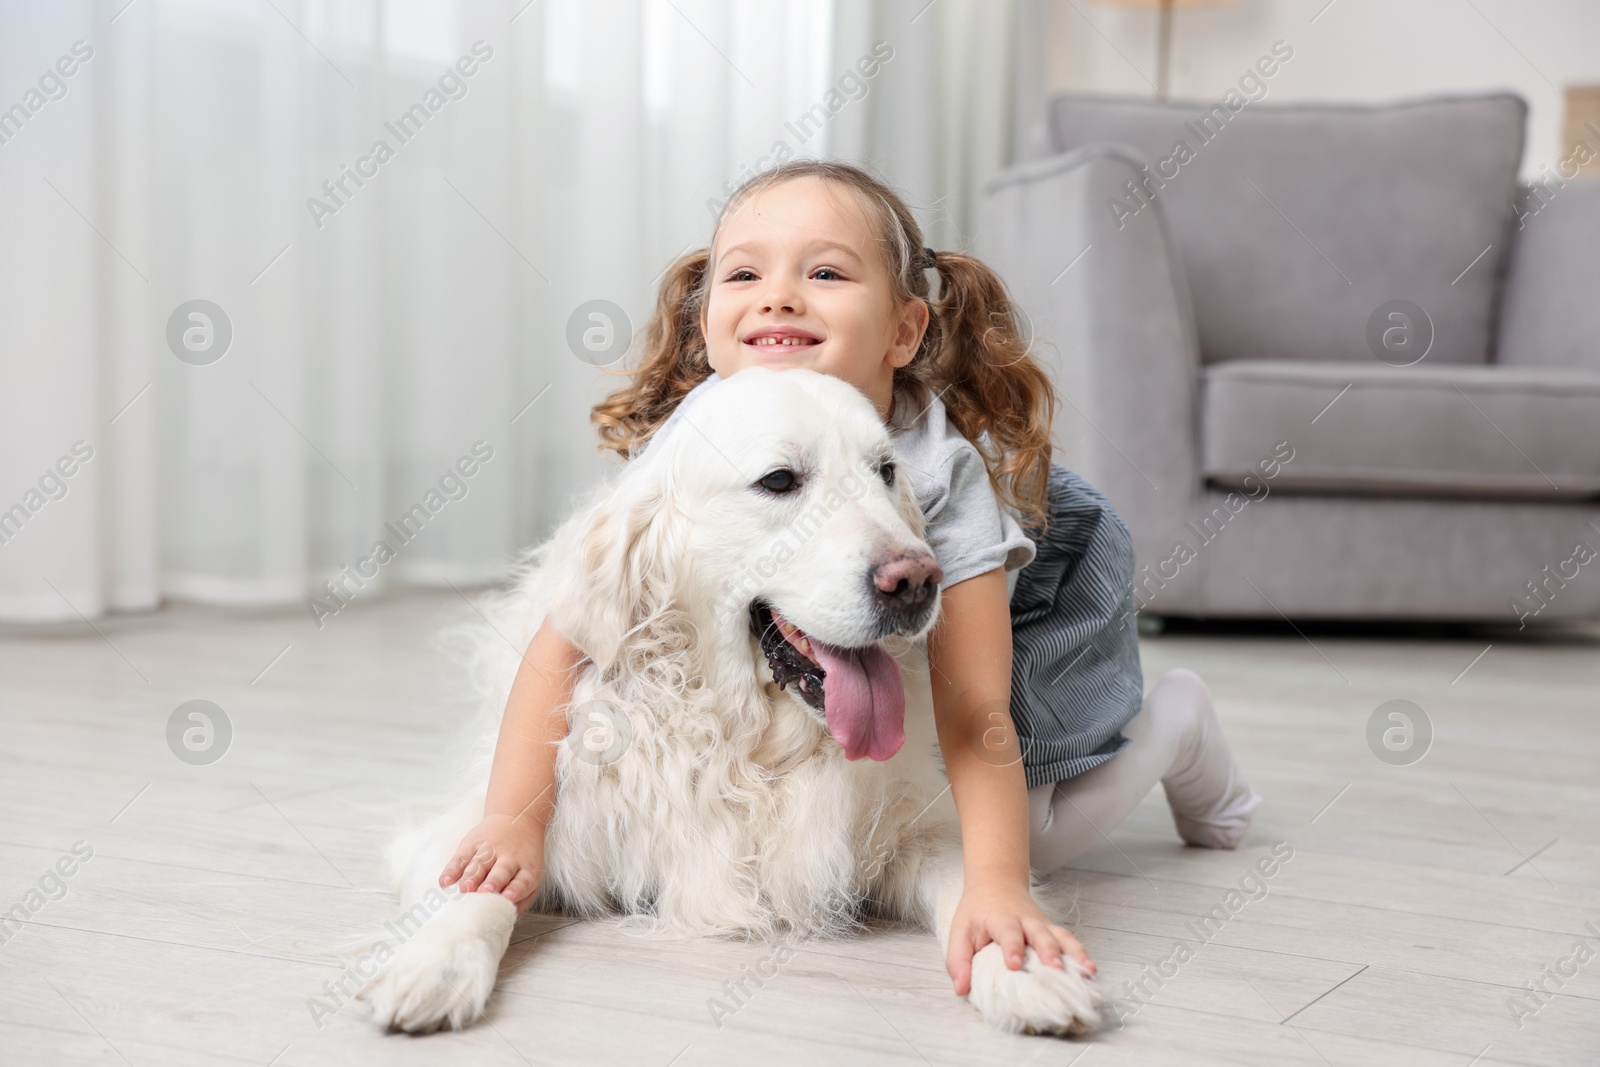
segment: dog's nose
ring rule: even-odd
[[[897,554],[879,562],[872,571],[873,586],[880,604],[897,611],[911,611],[923,607],[937,592],[942,576],[942,570],[930,554],[919,552]]]

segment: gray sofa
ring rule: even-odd
[[[1004,172],[984,187],[976,252],[998,268],[1027,317],[1062,397],[1054,432],[1058,459],[1101,488],[1130,525],[1138,560],[1135,591],[1142,613],[1155,616],[1488,620],[1523,624],[1600,615],[1600,182],[1552,178],[1537,190],[1517,183],[1527,106],[1516,96],[1495,94],[1364,106],[1170,103],[1086,96],[1053,97],[1035,140],[1035,159]]]

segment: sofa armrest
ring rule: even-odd
[[[1532,187],[1523,185],[1516,203],[1512,234],[1513,246],[1502,298],[1495,362],[1504,364],[1576,367],[1600,371],[1600,303],[1594,300],[1595,277],[1600,273],[1600,181],[1578,179],[1559,184],[1553,179]]]
[[[1203,495],[1199,424],[1199,348],[1186,279],[1159,200],[1146,200],[1135,213],[1128,182],[1139,183],[1143,162],[1132,148],[1110,144],[1096,144],[1008,169],[983,186],[976,252],[996,269],[1032,325],[1036,357],[1051,375],[1060,401],[1052,434],[1058,459],[1105,493],[1129,526],[1140,565],[1162,558],[1172,548],[1172,536],[1192,517]],[[1179,606],[1190,590],[1163,591],[1163,605]]]

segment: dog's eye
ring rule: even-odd
[[[894,463],[886,461],[880,467],[878,472],[883,481],[886,486],[893,487],[896,472]]]
[[[769,473],[757,482],[759,486],[775,494],[786,494],[793,491],[799,487],[799,480],[793,471],[785,468],[780,468]]]

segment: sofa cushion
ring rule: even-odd
[[[1465,96],[1372,106],[1251,102],[1236,92],[1224,100],[1159,103],[1141,99],[1071,95],[1052,97],[1035,148],[1053,154],[1104,141],[1128,144],[1146,160],[1145,179],[1103,207],[1119,220],[1145,209],[1149,198],[1163,205],[1186,269],[1204,361],[1231,359],[1374,360],[1367,327],[1382,305],[1403,299],[1421,308],[1433,325],[1427,363],[1484,363],[1489,357],[1497,280],[1506,253],[1527,109],[1522,99],[1510,94]]]
[[[1207,367],[1202,374],[1203,471],[1213,484],[1258,492],[1265,472],[1277,465],[1269,481],[1273,491],[1571,500],[1600,495],[1600,372],[1554,367],[1390,366],[1370,360],[1365,363],[1272,360],[1227,362]]]
[[[1577,366],[1600,371],[1600,300],[1596,300],[1596,279],[1600,277],[1600,182],[1590,179],[1564,180],[1550,174],[1540,186],[1524,189],[1517,210],[1517,223],[1495,357],[1497,363],[1520,365]]]

